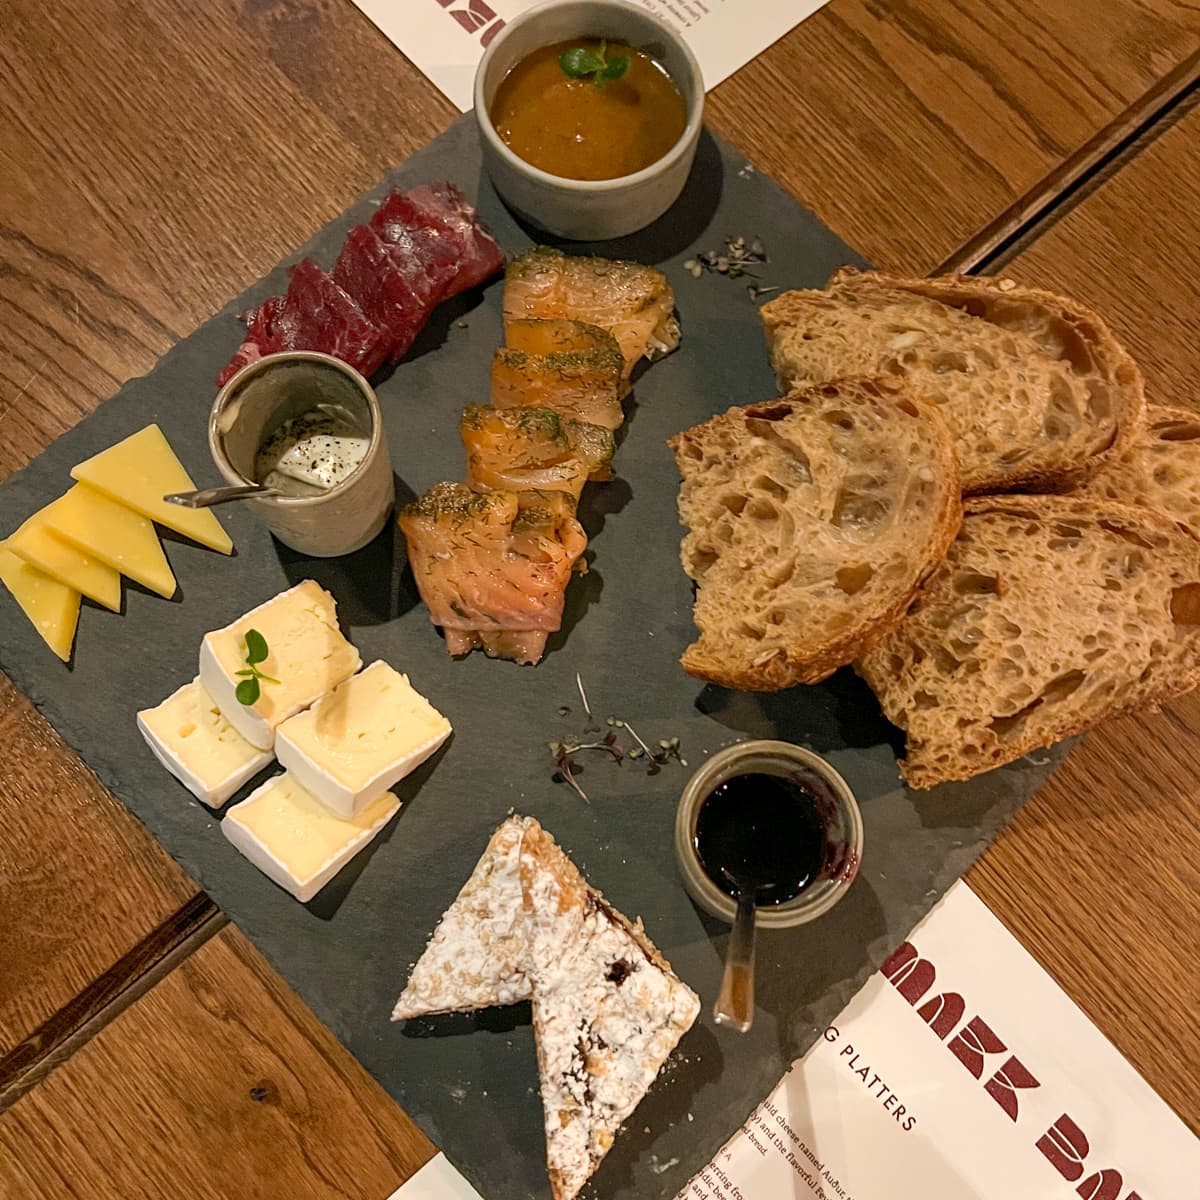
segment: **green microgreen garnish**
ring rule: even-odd
[[[568,77],[582,79],[591,77],[597,86],[603,89],[607,81],[621,78],[628,70],[630,63],[629,57],[624,55],[614,57],[610,60],[607,56],[607,40],[601,40],[598,51],[593,51],[583,47],[574,47],[563,52],[559,57],[560,68]]]
[[[573,756],[584,751],[599,750],[608,753],[619,766],[624,756],[617,744],[617,734],[611,730],[602,740],[590,742],[585,742],[577,738],[569,737],[562,740],[549,742],[548,746],[554,761],[553,778],[568,783],[585,803],[590,803],[589,798],[575,778],[575,774],[580,769]]]
[[[570,736],[548,743],[553,762],[551,775],[554,781],[567,783],[585,803],[590,803],[589,797],[576,777],[583,769],[576,761],[576,755],[588,751],[605,751],[619,766],[626,759],[645,767],[648,775],[657,775],[665,764],[673,760],[686,767],[678,737],[659,739],[657,749],[651,747],[633,728],[628,721],[614,716],[604,719],[609,731],[600,739],[588,740],[587,735],[600,732],[602,728],[594,716],[580,675],[576,672],[576,684],[587,722],[582,737]],[[618,734],[619,730],[627,733],[634,743],[628,750],[621,750]],[[560,717],[571,716],[571,707],[564,705],[558,709]]]
[[[749,242],[742,236],[726,237],[723,249],[705,251],[683,263],[684,267],[693,277],[698,278],[707,272],[723,275],[733,279],[746,276],[756,281],[747,285],[747,293],[753,302],[780,289],[775,286],[765,286],[757,282],[759,278],[758,272],[749,268],[768,262],[768,258],[761,239],[756,237]]]
[[[245,636],[247,668],[234,673],[241,679],[235,690],[236,699],[245,706],[250,706],[257,702],[261,694],[260,681],[278,684],[278,680],[259,671],[257,664],[264,662],[269,654],[269,648],[265,639],[259,631],[252,629],[246,632]]]

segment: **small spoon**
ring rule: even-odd
[[[162,499],[166,502],[189,508],[206,508],[232,501],[254,496],[275,496],[280,494],[277,490],[261,484],[218,487],[165,495]]]
[[[722,984],[713,1009],[714,1020],[717,1024],[730,1026],[740,1033],[748,1032],[752,1025],[754,1012],[754,976],[757,884],[736,877],[723,867],[722,871],[734,886],[737,893],[737,909],[727,951]]]

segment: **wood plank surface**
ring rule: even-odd
[[[1185,0],[1056,0],[1048,5],[1037,0],[834,0],[715,92],[710,107],[711,122],[877,266],[924,275],[1066,160],[1180,65],[1194,78],[1200,49],[1200,12]]]
[[[1193,693],[1152,712],[1111,722],[1089,735],[968,876],[973,888],[1174,1109],[1200,1135],[1200,836],[1200,693]],[[1200,321],[1194,281],[1200,277],[1200,109],[1182,119],[1003,268],[1003,273],[1020,281],[1074,294],[1096,308],[1126,341],[1147,374],[1150,398],[1200,405],[1195,379],[1200,368]]]
[[[153,843],[138,823],[65,746],[5,677],[0,674],[0,746],[4,747],[0,783],[0,990],[0,1092],[9,1081],[4,1078],[4,1057],[157,930],[195,893],[194,883]]]
[[[383,1200],[435,1153],[433,1147],[232,926],[204,946],[0,1117],[0,1195],[17,1200],[155,1200],[166,1196],[200,1200],[343,1200]]]
[[[223,304],[453,118],[453,109],[346,0],[218,0],[205,4],[13,0],[0,35],[0,428],[0,479],[17,469]],[[712,96],[714,125],[880,265],[920,272],[1016,201],[1163,78],[1190,69],[1200,38],[1197,9],[1181,0],[1060,0],[1050,10],[1032,0],[1016,0],[1000,9],[981,0],[834,1]],[[8,875],[1,902],[25,917],[25,928],[0,925],[4,970],[0,993],[0,1051],[42,1023],[71,992],[93,980],[195,890],[5,684],[0,697],[8,735],[0,807],[0,866]]]
[[[1002,270],[1020,279],[1055,278],[1060,286],[1102,313],[1136,358],[1145,376],[1148,402],[1200,409],[1200,234],[1200,110],[1196,96],[1178,119],[1129,163],[1078,204]]]

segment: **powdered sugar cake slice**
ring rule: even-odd
[[[555,1200],[573,1200],[607,1153],[620,1126],[640,1102],[678,1042],[699,1014],[699,998],[676,975],[640,927],[612,908],[535,820],[513,815],[497,829],[467,883],[439,923],[393,1012],[393,1020],[447,1011],[464,1011],[531,998],[545,1120],[548,1172]]]
[[[615,1134],[646,1093],[669,1056],[699,1013],[699,998],[673,972],[641,928],[610,907],[536,821],[526,829],[519,859],[524,900],[529,916],[529,971],[532,978],[533,1014],[546,1129],[548,1170],[555,1200],[573,1200],[613,1144]]]
[[[464,1011],[519,1002],[531,996],[526,964],[528,942],[519,863],[523,837],[531,819],[514,816],[505,821],[494,833],[469,879],[440,921],[392,1012],[393,1021],[441,1012]]]

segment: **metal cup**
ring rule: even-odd
[[[343,409],[351,423],[370,439],[366,454],[356,468],[342,481],[314,495],[254,497],[243,501],[280,541],[300,553],[316,557],[332,557],[351,553],[374,539],[386,522],[394,502],[394,479],[378,400],[368,381],[352,367],[330,355],[308,351],[289,351],[266,356],[242,368],[219,392],[212,407],[208,429],[210,452],[221,475],[231,485],[255,483],[255,457],[265,441],[288,421],[322,405]]]

